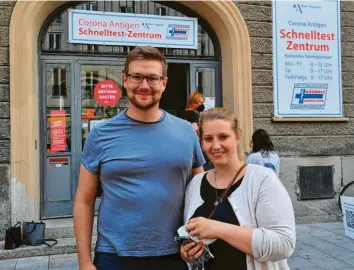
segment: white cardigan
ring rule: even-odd
[[[228,198],[231,205],[240,224],[240,226],[254,228],[252,239],[252,249],[253,257],[247,254],[247,270],[285,270],[289,269],[286,258],[290,257],[295,248],[296,236],[294,210],[289,196],[279,179],[273,171],[267,168],[257,165],[249,164],[247,168],[241,184]],[[200,194],[200,189],[202,180],[205,173],[198,173],[191,181],[187,188],[185,201],[184,224],[189,220],[199,206],[204,202]]]

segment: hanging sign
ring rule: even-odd
[[[178,48],[187,49],[198,49],[198,25],[197,18],[151,15],[107,12],[94,11],[90,11],[71,9],[69,12],[69,43],[108,45],[114,45],[137,46],[150,45],[156,47]]]
[[[94,97],[97,103],[102,106],[106,107],[111,106],[113,106],[117,104],[121,96],[120,88],[119,87],[114,81],[110,80],[105,80],[101,81],[95,86],[94,91]]]
[[[340,0],[330,1],[279,1],[275,0],[272,5],[273,9],[273,49],[274,93],[274,113],[276,117],[343,117],[341,74],[341,48],[340,25]]]
[[[53,152],[65,152],[66,150],[66,111],[64,110],[52,110],[50,113],[50,133],[51,131],[50,138],[50,151]]]

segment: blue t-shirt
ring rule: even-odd
[[[98,218],[98,237],[95,251],[116,253],[120,256],[162,256],[178,252],[178,245],[173,241],[177,230],[182,224],[185,189],[191,178],[192,169],[202,166],[205,162],[196,133],[190,123],[162,111],[163,115],[159,121],[150,123],[136,121],[130,118],[123,112],[92,129],[86,140],[81,162],[91,173],[99,174],[103,192]]]

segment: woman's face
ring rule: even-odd
[[[209,159],[213,162],[214,165],[226,165],[233,161],[236,158],[238,158],[237,153],[237,147],[240,141],[237,138],[234,131],[232,130],[230,121],[223,120],[217,119],[219,120],[208,120],[203,123],[203,127],[202,146]]]
[[[197,109],[199,106],[204,104],[204,99],[202,99],[198,100],[198,101],[194,103],[194,108],[192,109],[196,110],[197,110]]]

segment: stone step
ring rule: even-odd
[[[63,218],[61,219],[56,219],[44,220],[42,221],[46,223],[46,230],[45,237],[48,238],[60,239],[61,238],[74,238],[75,236],[73,224],[73,219],[71,218]],[[92,233],[94,237],[97,235],[97,218],[95,216],[94,220],[93,229]]]
[[[47,245],[33,246],[23,246],[13,250],[4,250],[4,241],[0,242],[0,260],[6,260],[11,259],[28,257],[43,256],[53,255],[60,254],[65,254],[76,253],[77,251],[75,238],[60,238],[55,246],[49,247]],[[97,237],[93,235],[92,239],[92,243],[91,248],[94,249],[95,244]]]

